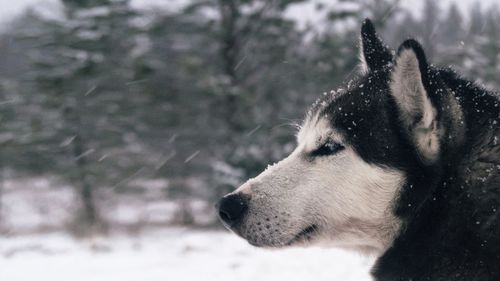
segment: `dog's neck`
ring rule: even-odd
[[[488,188],[488,185],[499,185],[500,175],[499,167],[500,163],[500,96],[494,93],[490,93],[470,82],[461,79],[453,74],[444,72],[442,76],[445,83],[451,90],[452,98],[457,107],[453,109],[447,109],[452,119],[453,126],[458,131],[454,135],[459,135],[458,140],[451,140],[450,148],[444,164],[450,167],[458,167],[457,175],[461,177],[461,183],[464,187],[477,188],[483,187]],[[455,161],[461,165],[457,166]],[[493,179],[497,179],[496,183]]]

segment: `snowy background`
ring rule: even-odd
[[[105,281],[206,280],[370,280],[368,272],[373,259],[334,249],[294,249],[274,251],[251,248],[246,242],[221,228],[213,206],[217,199],[293,149],[295,128],[307,107],[322,93],[335,88],[353,76],[356,68],[359,25],[365,17],[371,17],[383,38],[394,49],[409,35],[422,42],[431,61],[440,66],[452,66],[467,77],[492,88],[500,88],[500,11],[496,1],[372,0],[347,1],[297,0],[207,0],[21,0],[0,2],[0,281],[89,280]]]
[[[54,186],[54,179],[46,178],[22,179],[5,182],[3,197],[4,204],[3,230],[14,230],[18,233],[6,231],[0,237],[0,281],[29,281],[33,280],[62,281],[68,280],[81,281],[162,281],[173,280],[194,281],[249,280],[279,280],[302,281],[313,277],[317,280],[370,281],[368,272],[373,260],[357,254],[335,249],[301,248],[282,250],[266,250],[253,247],[230,232],[216,228],[158,225],[159,222],[172,221],[176,208],[175,204],[164,199],[142,203],[129,198],[104,198],[100,211],[106,215],[106,220],[114,222],[116,228],[105,235],[92,235],[85,237],[76,237],[64,230],[64,226],[72,221],[72,215],[75,211],[71,204],[77,199],[70,186]],[[203,215],[203,210],[194,210],[201,222],[211,216]],[[122,229],[118,225],[135,225],[139,226]],[[151,188],[155,184],[147,181],[147,186]]]
[[[253,248],[238,238],[228,233],[217,231],[204,231],[181,228],[170,228],[159,231],[153,231],[134,236],[115,235],[112,239],[100,239],[76,240],[63,233],[55,233],[40,235],[33,235],[14,238],[1,238],[0,276],[2,280],[17,281],[34,280],[115,281],[163,281],[168,280],[201,281],[239,280],[243,281],[260,280],[285,280],[296,281],[313,279],[318,280],[369,281],[368,269],[372,261],[353,254],[334,250],[316,249],[293,249],[278,251],[266,251]]]

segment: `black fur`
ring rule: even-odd
[[[347,92],[330,99],[327,108],[317,107],[330,117],[333,126],[342,131],[362,158],[369,163],[396,168],[405,173],[407,180],[393,212],[403,220],[403,227],[392,245],[377,261],[372,271],[375,281],[417,281],[421,280],[444,281],[500,281],[500,99],[497,93],[490,92],[462,78],[450,69],[442,69],[427,65],[423,48],[414,40],[406,40],[399,49],[410,48],[414,50],[419,60],[424,86],[431,101],[437,112],[437,119],[442,132],[440,140],[441,149],[439,159],[431,164],[422,161],[405,127],[401,124],[397,106],[390,92],[389,85],[393,68],[390,52],[377,37],[372,24],[368,20],[362,27],[363,52],[370,71],[349,84]]]
[[[365,19],[362,25],[361,30],[361,47],[364,58],[367,64],[368,70],[373,70],[381,68],[386,65],[392,61],[392,55],[390,50],[383,43],[376,33],[373,24],[369,19]]]

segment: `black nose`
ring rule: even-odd
[[[218,204],[219,208],[219,216],[222,221],[226,227],[230,227],[235,225],[242,220],[248,208],[248,196],[241,194],[233,194],[226,196],[221,199]]]

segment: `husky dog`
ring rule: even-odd
[[[218,211],[224,225],[253,245],[261,247],[280,247],[316,244],[349,248],[378,256],[371,273],[376,281],[422,280],[445,281],[500,280],[500,99],[498,94],[486,90],[462,78],[450,69],[437,68],[429,64],[420,44],[412,38],[403,42],[396,53],[387,48],[377,35],[371,22],[367,19],[361,27],[361,51],[362,73],[345,89],[341,89],[321,98],[308,112],[297,136],[297,146],[290,155],[221,199]]]

